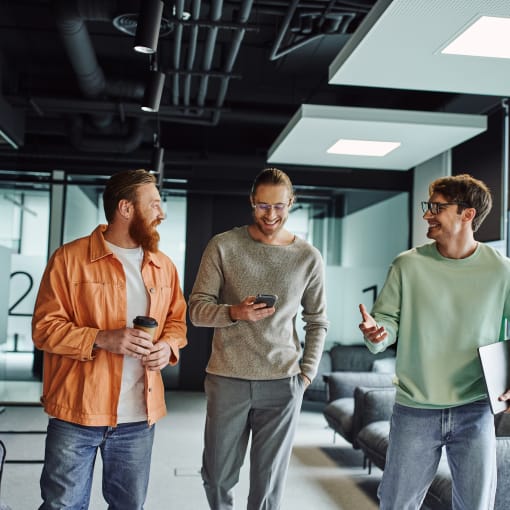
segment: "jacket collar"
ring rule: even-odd
[[[97,226],[90,236],[90,241],[89,245],[90,253],[90,261],[94,262],[107,256],[112,256],[113,254],[107,245],[104,238],[103,233],[107,228],[107,225],[102,224]],[[150,263],[157,267],[161,267],[160,252],[155,253],[144,251],[144,263]]]

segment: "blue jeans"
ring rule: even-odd
[[[102,488],[104,497],[110,510],[142,510],[147,491],[154,434],[154,425],[150,426],[145,422],[120,424],[116,427],[96,426],[83,426],[52,418],[48,422],[44,465],[41,477],[41,494],[43,503],[38,510],[62,509],[83,510],[88,509],[95,461],[98,448],[101,452],[103,467]]]
[[[496,444],[494,422],[487,400],[482,400],[453,408],[437,409],[418,409],[395,404],[391,421],[389,444],[384,472],[378,494],[381,510],[416,510],[420,508],[429,487],[436,473],[444,445],[452,478],[452,510],[489,510],[493,508],[496,488]]]

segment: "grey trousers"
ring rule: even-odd
[[[211,510],[232,510],[234,506],[233,488],[239,480],[239,473],[244,460],[251,431],[250,470],[250,486],[247,505],[247,510],[279,510],[281,502],[292,448],[293,439],[302,402],[305,385],[300,376],[276,380],[254,381],[223,377],[207,374],[205,384],[207,400],[207,413],[205,431],[202,476],[207,497]]]

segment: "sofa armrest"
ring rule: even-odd
[[[377,421],[389,421],[392,413],[396,391],[394,387],[356,387],[354,393],[354,410],[352,426],[352,435],[353,439],[352,443],[354,448],[358,448],[356,440],[358,434],[365,426]]]
[[[494,416],[496,434],[499,437],[510,437],[510,414],[506,413],[500,413]]]
[[[331,402],[340,398],[353,397],[355,388],[359,386],[382,387],[392,386],[393,376],[389,374],[369,372],[349,372],[332,372],[326,377],[329,391],[329,401]]]

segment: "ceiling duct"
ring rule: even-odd
[[[124,136],[114,136],[106,137],[103,135],[96,136],[86,135],[82,116],[77,116],[73,118],[70,135],[73,145],[83,151],[88,152],[101,152],[130,153],[137,149],[140,145],[143,139],[143,130],[144,120],[139,118],[132,119],[128,127],[128,133]]]
[[[105,77],[102,69],[99,65],[84,21],[99,21],[112,22],[118,7],[118,2],[114,0],[55,0],[54,5],[57,26],[77,79],[79,87],[84,96],[91,99],[117,93],[132,94],[138,98],[143,94],[143,87],[135,84],[130,85],[117,81],[109,82]],[[86,151],[94,150],[107,152],[111,151],[126,152],[137,149],[133,142],[142,143],[142,122],[132,122],[129,133],[123,143],[118,136],[108,140],[102,135],[101,139],[95,138],[88,138],[84,130],[83,119],[74,120],[71,139],[76,148]],[[96,127],[102,129],[112,124],[113,114],[94,114],[89,116]],[[134,133],[133,129],[140,129],[139,133]],[[77,131],[82,128],[81,134]]]

